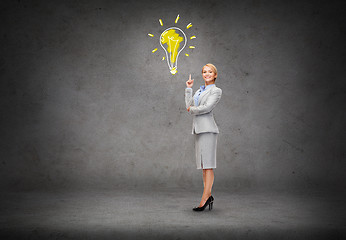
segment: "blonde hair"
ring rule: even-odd
[[[203,70],[205,66],[207,66],[212,69],[212,70],[217,76],[217,68],[215,67],[216,66],[211,63],[209,63],[205,65],[202,67],[202,72],[203,74]],[[216,77],[214,80],[216,81]]]

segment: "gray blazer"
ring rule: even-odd
[[[185,88],[185,98],[186,108],[190,107],[190,112],[193,116],[193,121],[192,134],[197,134],[206,132],[219,133],[219,130],[215,122],[212,110],[214,108],[221,98],[222,90],[214,85],[201,93],[199,97],[199,102],[198,106],[194,106],[194,99],[192,96],[192,88]],[[195,95],[201,91],[200,89],[196,91]]]

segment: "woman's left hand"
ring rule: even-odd
[[[190,110],[190,105],[187,109],[188,113]]]

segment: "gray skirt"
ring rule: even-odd
[[[195,145],[196,161],[197,169],[205,169],[216,168],[216,160],[217,138],[218,133],[211,133],[207,132],[207,133],[194,134],[195,136]]]

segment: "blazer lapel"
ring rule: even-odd
[[[202,98],[205,97],[211,90],[214,86],[211,87],[201,93],[199,97],[199,102],[198,100],[199,104],[199,105],[203,102],[201,101],[205,99]]]

